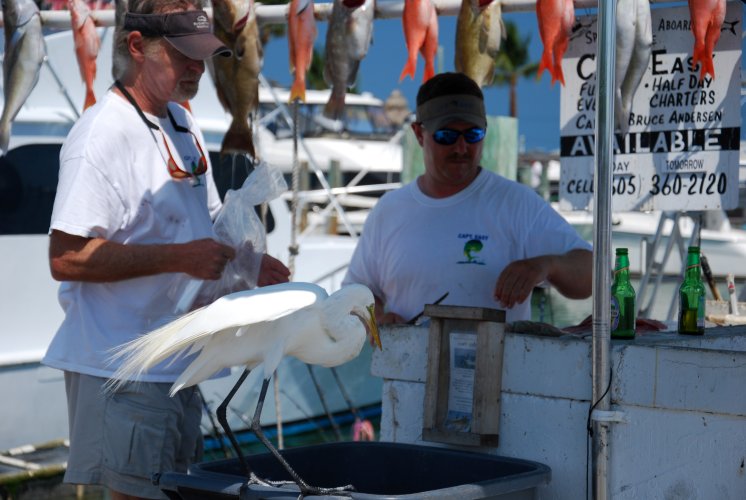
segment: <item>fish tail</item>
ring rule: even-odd
[[[552,84],[556,81],[557,81],[563,86],[565,86],[564,76],[563,71],[561,65],[561,60],[558,60],[555,64],[553,74]]]
[[[342,117],[344,113],[345,101],[345,92],[332,92],[325,106],[323,113],[324,116],[333,120],[338,120]]]
[[[542,74],[545,69],[554,77],[552,70],[551,71],[552,65],[551,55],[549,51],[544,51],[541,58],[537,72],[537,79],[540,79]],[[554,82],[554,78],[553,80],[552,84]]]
[[[565,85],[564,76],[561,64],[563,56],[567,49],[569,42],[569,38],[566,36],[560,36],[557,40],[555,44],[553,53],[554,55],[553,82],[558,81],[563,86]]]
[[[712,57],[705,57],[700,60],[701,65],[700,76],[699,81],[702,82],[708,73],[714,81],[715,76],[714,65]]]
[[[291,91],[289,101],[291,103],[298,99],[303,102],[305,102],[305,82],[299,78],[296,78],[291,88]]]
[[[10,123],[2,123],[0,126],[0,156],[4,156],[7,154],[8,150],[10,135],[10,127],[11,127]]]
[[[221,155],[234,153],[247,154],[252,158],[256,159],[254,144],[251,130],[245,120],[233,120],[229,128],[224,137],[221,147]]]
[[[85,98],[83,110],[85,110],[92,106],[96,103],[96,98],[92,88],[88,88],[87,90],[86,88],[86,96]]]
[[[434,63],[433,58],[425,58],[425,65],[422,83],[424,83],[435,75]]]
[[[413,81],[415,77],[416,67],[416,55],[415,58],[409,58],[406,63],[400,75],[399,80],[400,82],[403,81],[406,76],[409,76]]]

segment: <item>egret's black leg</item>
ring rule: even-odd
[[[226,414],[227,407],[237,391],[249,374],[251,370],[245,369],[225,399],[217,409],[216,414],[218,420],[229,439],[236,453],[242,468],[250,484],[257,484],[268,485],[268,483],[258,478],[251,470],[228,423]]]
[[[280,486],[290,483],[287,481],[270,481],[264,480],[255,475],[249,466],[245,459],[235,436],[230,428],[227,419],[227,409],[231,400],[250,372],[250,370],[245,369],[221,405],[217,408],[216,413],[217,418],[229,439],[235,451],[245,474],[248,478],[247,484],[259,484],[263,486]]]
[[[354,491],[354,487],[351,485],[333,488],[314,487],[307,484],[295,471],[275,447],[266,437],[261,429],[260,418],[270,379],[266,378],[263,382],[256,409],[251,424],[251,428],[257,437],[282,465],[290,475],[293,480],[298,486],[301,493],[300,498],[310,494],[317,495],[344,494],[349,494],[350,491]]]

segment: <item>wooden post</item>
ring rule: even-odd
[[[428,347],[427,374],[423,415],[423,440],[462,445],[481,446],[498,446],[505,315],[504,311],[484,308],[426,305],[424,314],[431,318]],[[461,401],[459,411],[455,412],[450,405],[455,400]],[[471,399],[470,412],[463,412],[465,402]],[[470,383],[469,370],[473,370],[473,383]],[[473,344],[468,339],[469,335],[475,336]]]

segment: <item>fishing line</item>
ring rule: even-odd
[[[316,391],[323,409],[331,426],[337,441],[342,441],[341,431],[327,403],[326,398],[314,372],[311,364],[306,364],[307,369]]]
[[[289,253],[288,267],[290,272],[291,281],[294,274],[294,268],[295,258],[299,251],[296,239],[297,227],[299,179],[300,176],[299,171],[300,169],[298,155],[299,127],[298,128],[299,100],[296,98],[292,104],[293,115],[292,117],[293,139],[292,191],[291,204],[291,235],[288,249]]]

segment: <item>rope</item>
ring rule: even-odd
[[[299,135],[298,118],[299,100],[295,99],[292,105],[293,115],[292,119],[293,137],[292,185],[291,208],[291,230],[290,241],[288,249],[289,253],[288,266],[290,273],[291,281],[294,274],[295,266],[295,258],[299,251],[297,240],[298,196],[299,190],[300,166],[298,156],[298,147]]]

